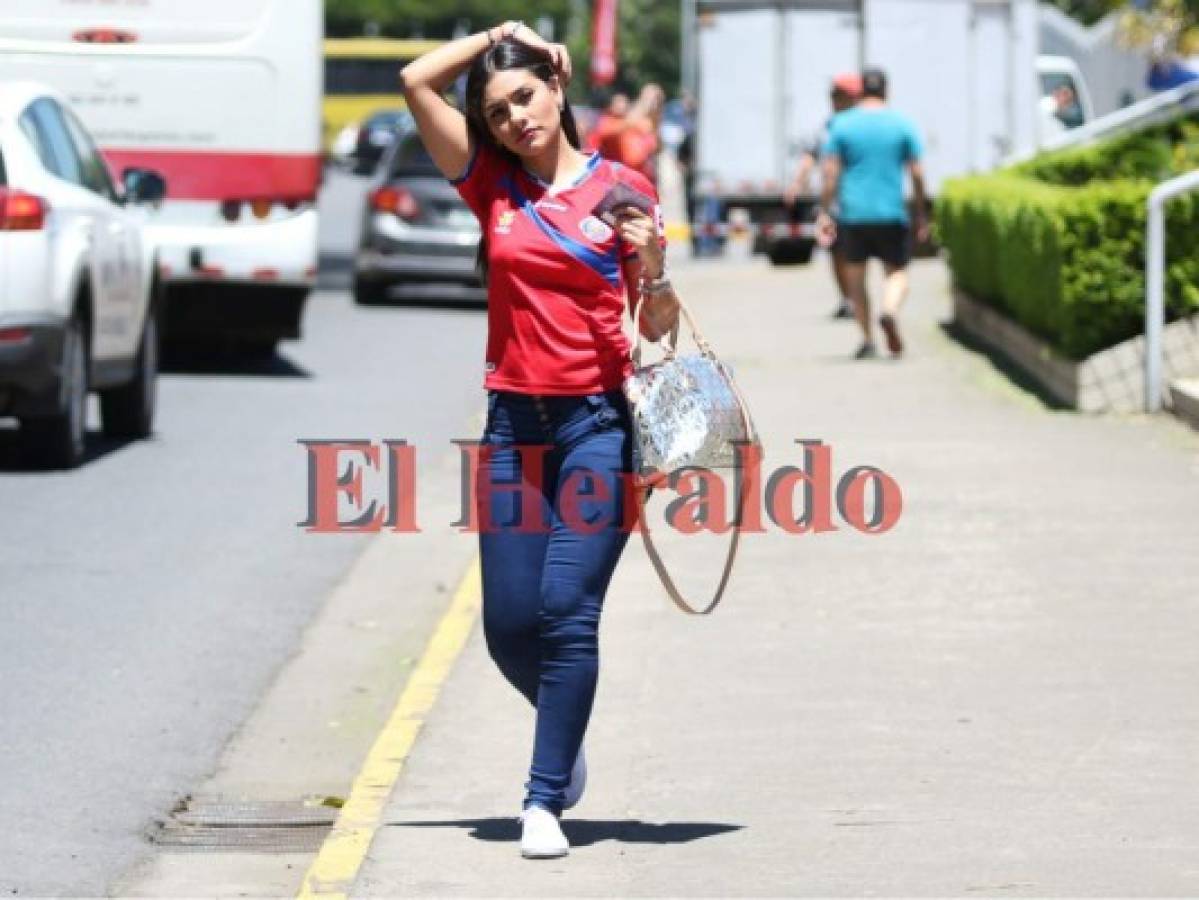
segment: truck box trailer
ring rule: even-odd
[[[829,87],[835,74],[877,66],[887,72],[892,106],[912,117],[925,142],[924,167],[931,195],[948,176],[994,168],[1006,157],[1034,149],[1038,139],[1037,10],[1035,0],[696,0],[685,41],[686,71],[698,101],[697,162],[700,195],[717,198],[726,218],[730,210],[744,209],[756,225],[809,221],[816,198],[809,195],[793,211],[784,209],[782,193],[804,149],[817,140],[830,114]],[[762,237],[760,228],[756,248],[766,250],[775,261],[796,261],[810,255],[813,240],[806,232],[797,238]]]

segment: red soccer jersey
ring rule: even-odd
[[[592,154],[577,181],[552,193],[543,181],[488,147],[479,147],[462,177],[452,182],[478,218],[488,246],[488,330],[485,388],[541,395],[581,395],[616,389],[631,370],[628,339],[622,327],[627,315],[622,263],[637,251],[623,244],[612,228],[592,214],[592,210],[617,179],[657,201],[655,189],[642,175]]]

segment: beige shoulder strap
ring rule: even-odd
[[[698,609],[690,605],[682,595],[670,576],[652,540],[646,509],[646,502],[653,489],[648,488],[644,491],[640,490],[635,491],[639,509],[641,531],[646,550],[654,568],[672,600],[681,611],[693,615],[706,615],[711,613],[719,603],[728,584],[735,559],[741,531],[741,518],[740,509],[731,530],[732,534],[722,574],[714,595],[704,608]]]
[[[722,573],[713,597],[701,610],[691,606],[681,594],[670,575],[653,542],[646,510],[646,503],[653,489],[635,490],[638,506],[642,536],[650,561],[672,600],[681,611],[693,615],[709,615],[718,605],[729,582],[739,543],[742,519],[742,509],[738,508]],[[715,359],[715,354],[700,331],[688,306],[676,295],[680,309],[681,319],[685,321],[701,353]],[[631,355],[634,367],[639,369],[641,361],[641,340],[639,314],[644,297],[639,297],[632,314],[634,334],[631,343]],[[725,373],[743,415],[748,439],[757,444],[756,432],[745,400],[734,380]],[[677,350],[679,328],[678,322],[667,340],[663,341],[666,359],[672,358]],[[741,503],[746,502],[742,491]]]

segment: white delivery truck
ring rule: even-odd
[[[718,198],[723,217],[748,218],[758,225],[786,222],[782,193],[804,149],[815,142],[830,114],[829,89],[834,75],[878,66],[889,76],[889,102],[914,120],[925,142],[924,165],[930,195],[948,176],[991,169],[1008,156],[1036,148],[1042,114],[1037,59],[1038,24],[1036,0],[696,0],[684,46],[688,58],[684,67],[698,99],[697,168],[700,195]],[[757,227],[757,246],[777,262],[807,260],[813,239],[804,231]],[[810,195],[790,214],[796,223],[810,221],[816,197]]]
[[[52,85],[64,94],[87,125],[118,178],[125,168],[149,168],[164,175],[169,191],[151,226],[166,289],[161,326],[166,339],[221,339],[266,352],[281,338],[298,338],[303,307],[317,274],[317,217],[315,202],[320,177],[323,5],[318,0],[5,0],[0,5],[0,79],[30,79]]]

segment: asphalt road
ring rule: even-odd
[[[295,649],[303,629],[368,540],[360,535],[310,535],[297,526],[307,511],[307,463],[299,438],[407,438],[424,454],[445,453],[452,437],[472,436],[479,408],[484,318],[481,308],[417,305],[356,309],[346,292],[346,255],[355,238],[361,182],[333,172],[322,195],[322,288],[309,299],[302,341],[284,343],[277,358],[266,363],[199,357],[183,361],[161,378],[156,433],[150,441],[122,444],[91,434],[89,459],[77,472],[45,473],[22,468],[10,422],[0,425],[0,895],[99,894],[146,849],[144,830],[213,769],[220,751]]]

